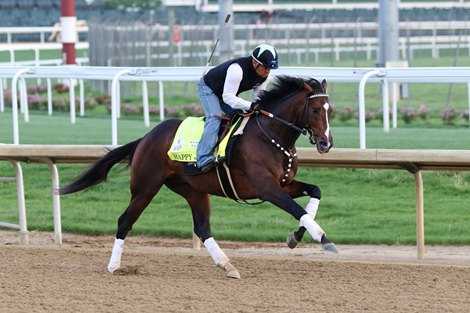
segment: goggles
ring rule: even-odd
[[[277,69],[278,67],[278,61],[276,60],[271,60],[267,62],[262,65],[264,66],[271,69]]]
[[[278,61],[276,60],[272,60],[265,62],[266,63],[261,62],[255,58],[256,61],[261,65],[269,69],[277,69],[278,67]]]

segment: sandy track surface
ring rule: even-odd
[[[400,246],[360,246],[338,245],[339,255],[323,254],[319,245],[304,245],[291,251],[282,243],[244,243],[220,241],[221,246],[242,275],[242,280],[226,279],[223,271],[216,267],[205,250],[194,251],[191,240],[137,237],[129,236],[126,242],[120,271],[110,275],[106,269],[113,242],[113,237],[98,237],[64,234],[63,243],[60,247],[53,244],[53,234],[31,232],[29,246],[19,245],[16,231],[0,231],[0,312],[297,312],[470,312],[470,247],[454,247],[426,246],[426,260],[416,260],[416,247]]]

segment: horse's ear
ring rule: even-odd
[[[321,84],[323,89],[325,93],[327,93],[327,89],[328,85],[326,80],[324,78]]]
[[[307,92],[308,93],[310,93],[314,91],[312,87],[304,81],[303,80],[304,88]]]

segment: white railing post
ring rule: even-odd
[[[85,114],[85,110],[84,93],[84,84],[83,79],[79,79],[79,100],[80,112],[80,116],[84,116]]]
[[[120,99],[119,80],[121,76],[128,74],[133,70],[131,69],[124,69],[115,74],[112,80],[111,89],[111,117],[112,139],[112,145],[117,145],[117,125],[118,111],[120,104]]]
[[[70,118],[71,124],[75,124],[76,122],[76,114],[75,95],[75,80],[71,78],[67,81],[69,81],[69,92],[70,112]]]
[[[468,111],[469,115],[468,119],[469,123],[469,128],[470,126],[470,83],[467,83],[468,97]]]
[[[164,110],[164,92],[163,83],[160,79],[160,81],[158,81],[159,85],[159,99],[160,117],[160,121],[163,121],[165,117]]]
[[[53,202],[54,229],[55,244],[62,244],[62,234],[61,219],[60,196],[58,192],[59,186],[59,176],[57,166],[51,159],[47,158],[45,160],[49,167],[51,172],[51,191]]]
[[[46,80],[47,87],[47,91],[48,107],[48,115],[52,115],[53,110],[52,101],[52,87],[51,80],[52,79],[48,78]]]
[[[389,132],[389,120],[390,116],[389,111],[389,88],[388,83],[386,79],[381,80],[382,88],[382,92],[383,112],[383,128],[385,132]]]
[[[392,126],[393,128],[397,128],[397,120],[398,102],[398,92],[399,84],[398,84],[395,82],[393,82],[392,85]]]
[[[27,227],[26,212],[25,203],[24,190],[23,175],[21,165],[16,161],[11,161],[15,170],[16,180],[18,208],[19,216],[19,224],[20,240],[21,244],[29,244],[29,237]]]
[[[18,112],[18,108],[17,89],[18,81],[23,74],[28,73],[28,71],[30,73],[34,70],[27,68],[26,68],[18,71],[17,71],[13,77],[12,82],[12,105],[13,139],[13,143],[15,144],[19,144],[19,133]]]
[[[143,112],[144,124],[147,128],[148,127],[150,126],[149,109],[148,90],[147,82],[148,81],[144,80],[142,82],[142,100]]]
[[[23,113],[24,119],[25,122],[29,122],[29,113],[27,95],[27,88],[25,80],[23,77],[19,77],[19,83],[20,103],[20,112]]]
[[[366,139],[365,116],[365,85],[367,81],[370,77],[380,75],[382,71],[376,70],[375,70],[365,73],[360,81],[359,88],[359,126],[360,148],[362,149],[366,149]]]

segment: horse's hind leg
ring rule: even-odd
[[[196,190],[188,184],[176,178],[167,180],[166,184],[171,190],[179,194],[185,198],[191,208],[195,233],[201,240],[211,256],[215,264],[226,271],[226,277],[230,278],[241,279],[240,275],[237,269],[231,264],[229,259],[219,246],[212,236],[210,222],[210,200],[208,194]]]
[[[163,184],[163,182],[159,183],[148,181],[145,185],[136,186],[131,182],[131,187],[132,197],[128,207],[118,219],[118,227],[112,253],[108,266],[108,271],[112,273],[120,268],[121,259],[122,251],[123,253],[124,240],[134,224],[144,210],[149,204],[153,198],[157,193]]]

